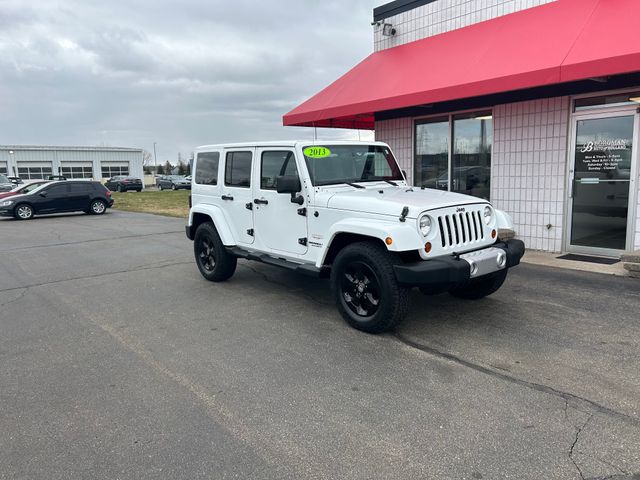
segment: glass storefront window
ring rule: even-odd
[[[422,187],[453,191],[487,199],[490,195],[491,161],[493,136],[492,111],[482,111],[468,114],[463,114],[416,122],[415,129],[414,185]]]
[[[453,116],[453,143],[451,191],[457,192],[482,198],[489,200],[490,189],[492,142],[493,130],[491,112],[483,112],[470,115]]]
[[[616,106],[623,106],[627,105],[640,104],[640,91],[635,92],[619,93],[587,98],[576,99],[574,103],[574,110],[575,112],[596,108]]]
[[[450,142],[449,135],[450,128],[449,118],[443,119],[437,119],[422,123],[417,123],[415,133],[414,180],[415,186],[422,186],[430,188],[448,189],[448,181],[449,147]]]

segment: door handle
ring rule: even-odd
[[[254,199],[254,203],[257,204],[267,205],[269,203],[268,200],[262,199]]]
[[[222,195],[222,200],[229,201],[233,201],[235,197],[227,195]]]

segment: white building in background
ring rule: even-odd
[[[143,150],[135,148],[105,147],[0,145],[0,174],[11,176],[18,176],[24,180],[45,179],[50,175],[62,175],[69,179],[76,178],[103,180],[115,175],[129,175],[143,179]]]

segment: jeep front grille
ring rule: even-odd
[[[443,248],[459,247],[471,244],[483,240],[485,235],[482,219],[481,210],[475,210],[473,211],[459,212],[442,215],[438,217],[438,223],[441,241]]]

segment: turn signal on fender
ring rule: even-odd
[[[393,242],[392,238],[390,237],[386,237],[385,241],[386,245],[390,246]]]
[[[494,239],[495,239],[497,235],[497,232],[494,228],[491,233],[491,237]]]
[[[432,249],[432,244],[429,242],[428,241],[425,245],[425,251],[426,253],[430,253]]]

